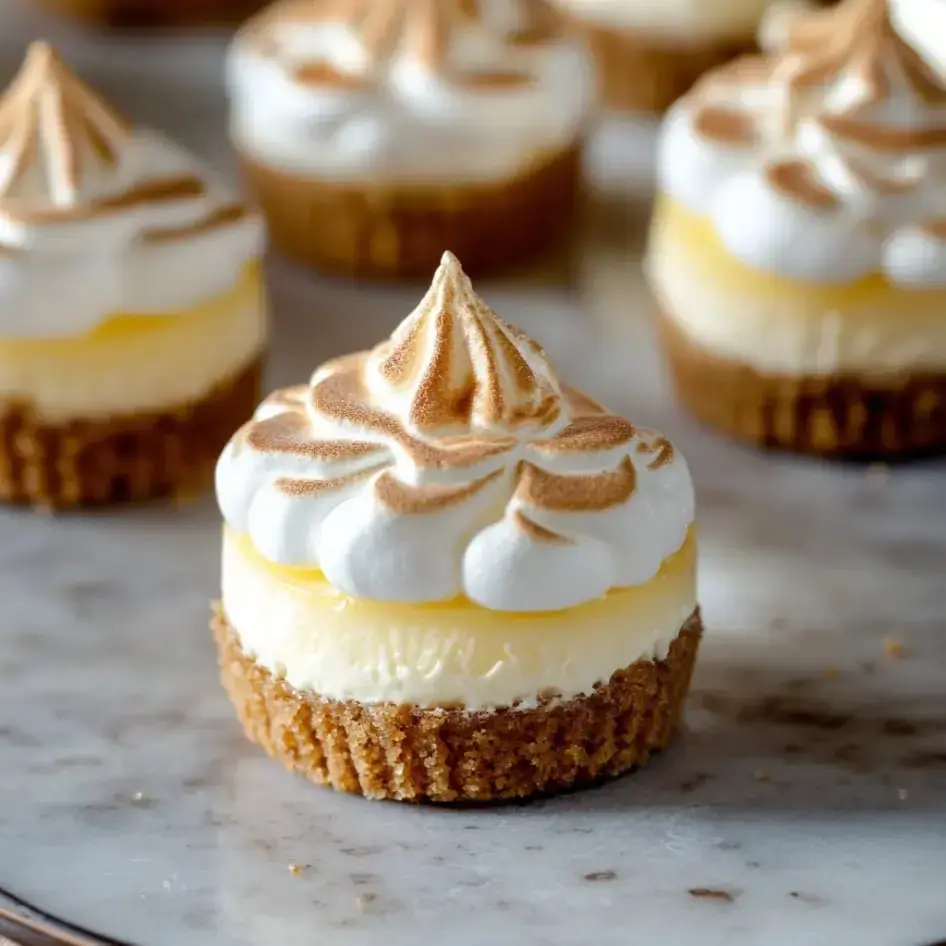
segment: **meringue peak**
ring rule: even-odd
[[[97,173],[112,173],[118,166],[123,148],[132,136],[132,128],[112,107],[94,92],[67,66],[53,47],[43,41],[30,45],[23,67],[0,99],[0,198],[35,197],[37,190],[54,206],[73,206],[83,201],[86,181]]]
[[[504,322],[475,292],[457,257],[446,251],[429,289],[417,307],[387,340],[372,352],[367,366],[368,384],[382,402],[391,406],[407,427],[422,432],[480,432],[500,434],[533,430],[546,431],[563,415],[562,396],[558,381],[542,349],[525,334]]]

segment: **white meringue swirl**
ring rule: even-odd
[[[0,100],[0,339],[80,337],[113,315],[166,314],[200,304],[233,288],[245,266],[262,252],[262,223],[209,177],[194,158],[159,134],[132,128],[69,70],[51,48],[39,42],[31,48],[21,73]]]
[[[762,31],[764,40],[776,48],[773,56],[745,58],[708,76],[667,117],[659,163],[661,189],[713,222],[728,251],[751,267],[800,280],[839,285],[878,272],[897,285],[928,288],[946,286],[946,48],[943,3],[922,0],[845,0],[834,9],[806,10],[796,3],[774,8]]]
[[[271,397],[225,449],[217,468],[217,495],[225,520],[235,532],[248,535],[259,553],[275,564],[321,569],[330,583],[354,597],[401,602],[437,602],[463,595],[485,608],[502,611],[545,611],[567,608],[596,598],[612,588],[640,585],[655,577],[663,561],[683,545],[694,514],[693,489],[685,462],[665,439],[615,416],[580,392],[560,384],[540,347],[501,320],[476,295],[454,256],[447,253],[425,298],[389,340],[375,349],[331,362],[316,372],[309,386],[284,390]]]
[[[242,29],[229,55],[228,70],[232,107],[231,130],[234,141],[250,157],[286,171],[337,180],[369,178],[387,181],[494,180],[521,172],[549,154],[572,146],[581,136],[593,102],[594,80],[589,54],[578,41],[564,38],[547,25],[532,0],[390,0],[292,3],[283,0]]]

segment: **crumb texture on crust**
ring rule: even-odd
[[[495,272],[533,259],[562,241],[576,219],[582,150],[577,145],[550,156],[543,164],[516,178],[498,183],[369,184],[321,181],[274,169],[241,155],[243,175],[267,218],[273,242],[286,256],[305,265],[353,276],[396,277],[426,277],[437,268],[446,247],[458,255],[470,276]]]
[[[235,428],[251,416],[260,395],[261,357],[257,357],[234,376],[219,383],[201,400],[156,412],[50,424],[34,416],[28,405],[8,402],[0,405],[0,501],[56,509],[140,500],[197,492],[209,483],[218,456]]]
[[[627,771],[646,762],[651,753],[666,747],[680,720],[703,629],[697,610],[684,626],[664,661],[641,661],[614,673],[609,682],[598,687],[591,695],[561,703],[549,702],[534,709],[471,713],[459,708],[427,709],[404,705],[339,702],[296,691],[247,657],[220,607],[212,619],[223,683],[250,740],[262,746],[269,755],[318,784],[369,797],[418,802],[488,802],[564,790]]]
[[[709,352],[687,337],[669,314],[658,315],[659,332],[678,396],[697,418],[739,440],[762,446],[830,457],[870,460],[892,459],[946,452],[946,374],[927,372],[905,373],[887,376],[825,375],[770,375]]]

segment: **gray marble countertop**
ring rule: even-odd
[[[697,482],[701,522],[701,596],[709,630],[693,688],[686,731],[671,751],[637,774],[592,791],[522,806],[453,810],[371,803],[314,788],[287,774],[245,743],[219,686],[207,626],[209,600],[217,591],[219,527],[212,497],[175,509],[153,507],[82,517],[0,512],[0,888],[50,914],[137,946],[241,946],[245,943],[566,946],[666,943],[670,946],[922,946],[946,937],[946,464],[865,470],[751,453],[696,428],[671,403],[647,322],[647,301],[636,265],[647,204],[634,190],[647,191],[650,136],[640,129],[611,127],[600,141],[594,167],[604,197],[569,265],[479,287],[500,312],[541,339],[570,378],[634,419],[663,427],[686,452]],[[135,116],[165,128],[226,169],[218,37],[111,41],[34,19],[6,0],[0,19],[0,76],[12,74],[27,36],[47,35]],[[418,288],[366,288],[310,277],[275,262],[269,267],[277,329],[269,382],[298,381],[328,355],[370,344],[396,324],[417,300]],[[903,642],[900,660],[885,654],[885,637]],[[0,910],[26,910],[0,894]]]

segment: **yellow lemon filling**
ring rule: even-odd
[[[848,285],[829,285],[795,280],[749,267],[732,255],[724,245],[711,220],[694,212],[678,201],[664,194],[659,196],[656,204],[653,226],[659,241],[673,242],[688,252],[688,264],[695,274],[706,276],[719,291],[766,296],[781,302],[792,299],[803,300],[804,307],[841,312],[856,308],[867,302],[881,305],[902,306],[907,299],[911,307],[932,303],[942,306],[946,300],[946,292],[939,290],[907,290],[893,286],[882,274],[872,274]]]
[[[195,307],[166,314],[114,314],[87,334],[74,338],[38,339],[0,339],[0,399],[26,400],[41,414],[55,421],[77,416],[105,416],[185,404],[206,394],[216,383],[235,374],[259,353],[265,338],[265,307],[259,263],[248,264],[232,289]]]
[[[682,547],[666,559],[655,578],[640,586],[616,589],[596,600],[558,612],[512,613],[491,611],[462,598],[435,604],[388,603],[354,598],[332,586],[320,571],[274,565],[259,554],[249,538],[225,529],[223,552],[223,605],[246,653],[299,689],[310,689],[330,698],[418,703],[424,705],[458,702],[480,708],[533,700],[547,690],[567,696],[589,691],[596,683],[640,659],[662,658],[695,606],[696,539],[692,526]]]

